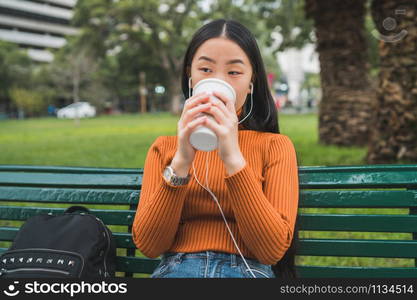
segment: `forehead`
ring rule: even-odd
[[[204,42],[197,50],[193,58],[192,63],[197,63],[199,58],[202,56],[208,57],[214,60],[218,63],[223,63],[233,59],[240,59],[246,64],[244,65],[250,66],[250,61],[246,54],[238,44],[228,39],[224,38],[213,38]]]

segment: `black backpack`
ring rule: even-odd
[[[82,206],[71,206],[62,215],[53,215],[47,214],[34,216],[28,219],[21,227],[10,248],[0,256],[0,278],[70,278],[101,279],[115,276],[116,246],[112,233],[100,219],[91,214],[88,209]]]

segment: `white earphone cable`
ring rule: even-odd
[[[249,113],[241,120],[237,123],[239,124],[243,122],[250,114],[252,112],[253,104],[253,85],[251,82],[251,94],[250,92],[251,98],[251,105]]]
[[[194,172],[194,176],[198,184],[204,188],[213,198],[219,209],[225,224],[236,248],[244,262],[247,269],[255,279],[256,277],[246,261],[239,247],[238,246],[233,234],[229,226],[225,216],[217,198],[211,190],[209,189],[208,184],[208,155],[206,158],[206,187],[205,187],[201,184],[197,178],[195,169],[194,165],[194,161],[192,164]]]
[[[213,198],[219,209],[225,224],[234,244],[241,257],[242,258],[247,269],[254,278],[256,278],[256,277],[246,261],[239,247],[238,246],[233,234],[229,226],[225,216],[219,202],[217,198],[211,190],[209,189],[208,184],[208,155],[206,158],[206,187],[205,187],[201,184],[197,178],[195,169],[194,165],[194,161],[192,164],[194,172],[194,177],[199,185],[205,189]],[[251,105],[249,113],[241,120],[237,123],[239,124],[243,122],[250,114],[252,112],[253,102],[253,85],[251,82]],[[189,97],[191,97],[191,78],[189,78]]]

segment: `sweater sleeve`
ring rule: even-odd
[[[137,247],[145,256],[153,258],[157,257],[167,250],[173,242],[179,223],[188,185],[177,186],[173,186],[165,181],[162,174],[163,170],[170,162],[171,158],[166,158],[166,148],[163,137],[158,137],[149,149],[145,160],[140,198],[132,228],[133,241]]]
[[[270,142],[268,160],[264,170],[264,186],[257,180],[251,167],[247,164],[237,172],[225,178],[232,207],[241,236],[247,246],[260,262],[272,265],[281,259],[290,245],[292,238],[297,214],[299,190],[298,181],[298,169],[295,149],[289,138],[284,135],[279,135]]]

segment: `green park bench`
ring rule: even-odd
[[[391,259],[396,258],[409,258],[413,263],[403,267],[348,266],[333,264],[316,266],[301,264],[296,267],[301,278],[332,277],[336,278],[351,277],[377,278],[386,277],[417,277],[415,262],[417,255],[417,165],[376,165],[372,166],[299,167],[300,191],[300,211],[298,215],[301,236],[296,255],[303,257],[361,257]],[[117,266],[117,277],[146,276],[151,273],[158,263],[159,259],[149,259],[142,256],[133,243],[130,232],[140,193],[143,169],[65,167],[10,165],[0,165],[0,253],[5,251],[13,240],[21,224],[30,216],[49,213],[56,214],[62,213],[66,207],[77,204],[87,206],[111,228],[114,233],[118,249]],[[402,233],[406,238],[396,239],[321,238],[310,237],[313,232],[324,232],[328,233],[349,232]],[[366,212],[365,208],[378,208],[399,209],[400,213],[393,214],[373,213]],[[355,212],[341,213],[339,209],[347,209]]]

